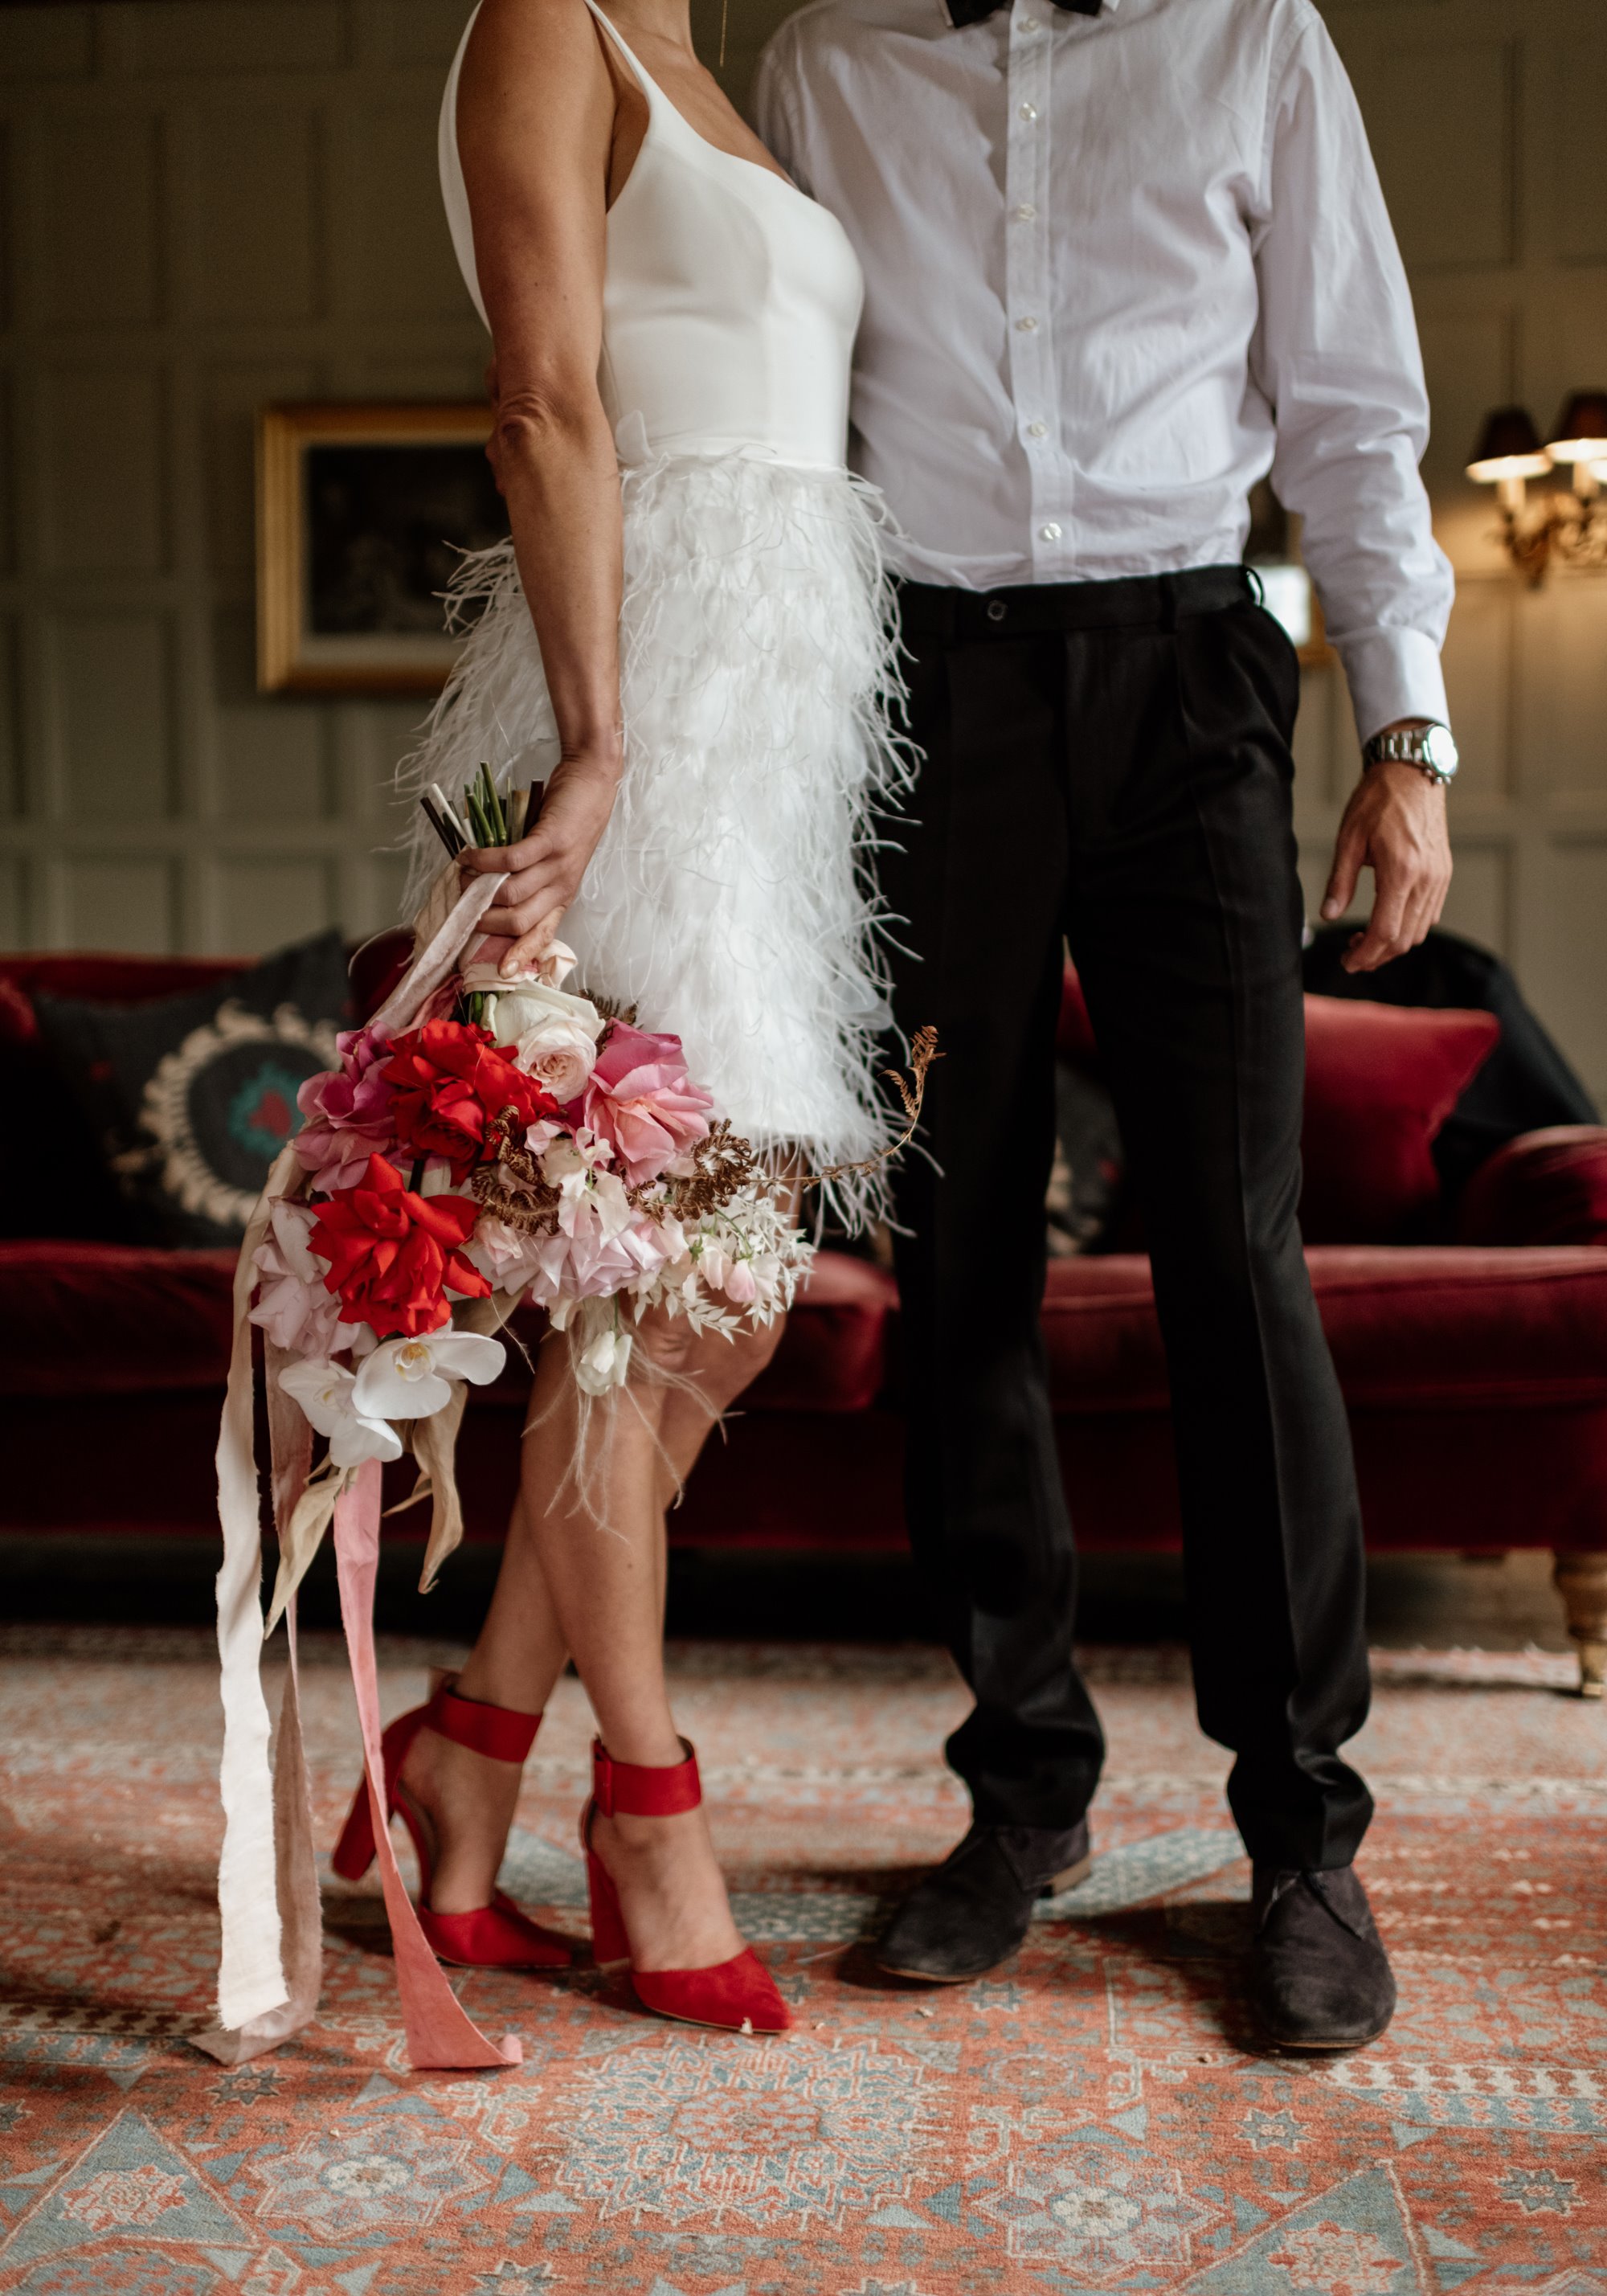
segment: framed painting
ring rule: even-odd
[[[443,685],[460,644],[447,634],[443,596],[462,551],[487,547],[508,533],[504,508],[485,455],[491,414],[484,404],[298,403],[264,406],[258,422],[257,490],[258,685],[264,692],[430,693]]]

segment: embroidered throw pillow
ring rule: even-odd
[[[88,1002],[36,993],[33,1001],[44,1045],[83,1110],[130,1214],[135,1240],[201,1249],[238,1242],[274,1158],[302,1123],[295,1095],[304,1079],[334,1062],[336,1030],[348,1024],[349,985],[342,937],[332,929],[205,989],[133,1004]]]

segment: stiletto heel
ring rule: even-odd
[[[499,1889],[488,1906],[460,1913],[439,1913],[429,1906],[435,1863],[430,1821],[400,1784],[400,1774],[417,1734],[426,1728],[488,1759],[523,1764],[543,1718],[461,1697],[443,1676],[427,1703],[395,1719],[381,1737],[387,1817],[401,1816],[412,1841],[420,1870],[418,1917],[424,1937],[439,1960],[458,1966],[553,1970],[570,1967],[572,1957],[566,1945],[529,1921]],[[350,1882],[360,1880],[375,1857],[375,1843],[366,1782],[359,1786],[331,1861],[337,1874]]]
[[[605,1866],[587,1840],[585,1844],[594,1964],[606,1969],[630,1963],[630,1949],[616,1890]],[[586,1833],[589,1833],[590,1808],[588,1804]]]
[[[698,1969],[644,1972],[634,1967],[616,1886],[591,1841],[594,1816],[667,1816],[698,1808],[702,1798],[695,1752],[685,1739],[685,1759],[677,1765],[659,1767],[613,1761],[599,1739],[594,1741],[594,1792],[581,1817],[581,1837],[586,1857],[595,1960],[603,1966],[624,1963],[630,1966],[631,1985],[643,2005],[668,2018],[754,2034],[783,2032],[791,2028],[791,2017],[770,1975],[748,1947],[723,1963]]]

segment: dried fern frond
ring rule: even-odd
[[[899,1070],[889,1070],[882,1072],[896,1086],[906,1119],[906,1128],[890,1146],[874,1157],[804,1176],[799,1184],[805,1189],[848,1177],[873,1174],[903,1152],[913,1138],[921,1120],[928,1074],[934,1062],[943,1057],[936,1028],[929,1025],[917,1029],[911,1045],[911,1074],[907,1078]]]
[[[733,1133],[728,1121],[722,1121],[688,1152],[693,1169],[687,1176],[668,1178],[663,1210],[681,1221],[693,1221],[720,1209],[762,1175],[760,1162],[748,1140]]]
[[[519,1232],[535,1236],[554,1229],[562,1192],[546,1180],[537,1159],[520,1144],[521,1126],[517,1111],[511,1104],[491,1121],[490,1136],[495,1144],[496,1162],[478,1168],[470,1180],[471,1192],[487,1211]]]

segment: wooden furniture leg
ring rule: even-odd
[[[1558,1552],[1554,1557],[1554,1580],[1564,1602],[1569,1633],[1579,1648],[1580,1696],[1600,1700],[1607,1688],[1607,1552]]]

